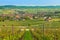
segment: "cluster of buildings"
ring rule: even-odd
[[[32,19],[30,20],[37,19],[43,17],[45,21],[46,20],[51,20],[51,17],[45,17],[45,14],[48,12],[38,12],[34,14],[35,13],[30,13],[22,11],[16,10],[12,10],[11,12],[10,10],[8,14],[4,13],[6,14],[2,13],[4,14],[0,14],[0,20],[4,20],[2,21],[7,20],[19,20],[17,21],[21,20]],[[12,13],[12,11],[13,11],[13,12]]]

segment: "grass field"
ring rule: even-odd
[[[32,35],[30,31],[26,31],[25,35],[24,36],[24,40],[33,40],[33,39]]]

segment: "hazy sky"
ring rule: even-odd
[[[26,6],[24,5],[29,6],[42,6],[45,5],[43,6],[55,5],[60,5],[60,0],[0,0],[0,5],[15,5]]]

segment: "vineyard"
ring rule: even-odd
[[[59,31],[60,28],[44,28],[44,25],[42,28],[38,28],[34,27],[30,28],[22,27],[24,28],[18,27],[13,27],[15,26],[9,27],[4,27],[6,26],[0,28],[0,40],[60,40],[60,29]]]

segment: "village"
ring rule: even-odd
[[[38,12],[38,11],[35,13],[30,13],[25,11],[17,10],[14,9],[14,10],[11,9],[6,11],[9,11],[4,13],[3,11],[3,14],[0,10],[1,14],[0,12],[0,21],[9,20],[17,20],[17,21],[30,19],[32,20],[35,19],[40,19],[41,18],[48,21],[49,20],[50,20],[55,17],[60,17],[57,15],[52,15],[55,13],[60,13],[59,11],[55,12]],[[50,14],[51,13],[53,14]],[[51,15],[48,15],[49,14]]]

